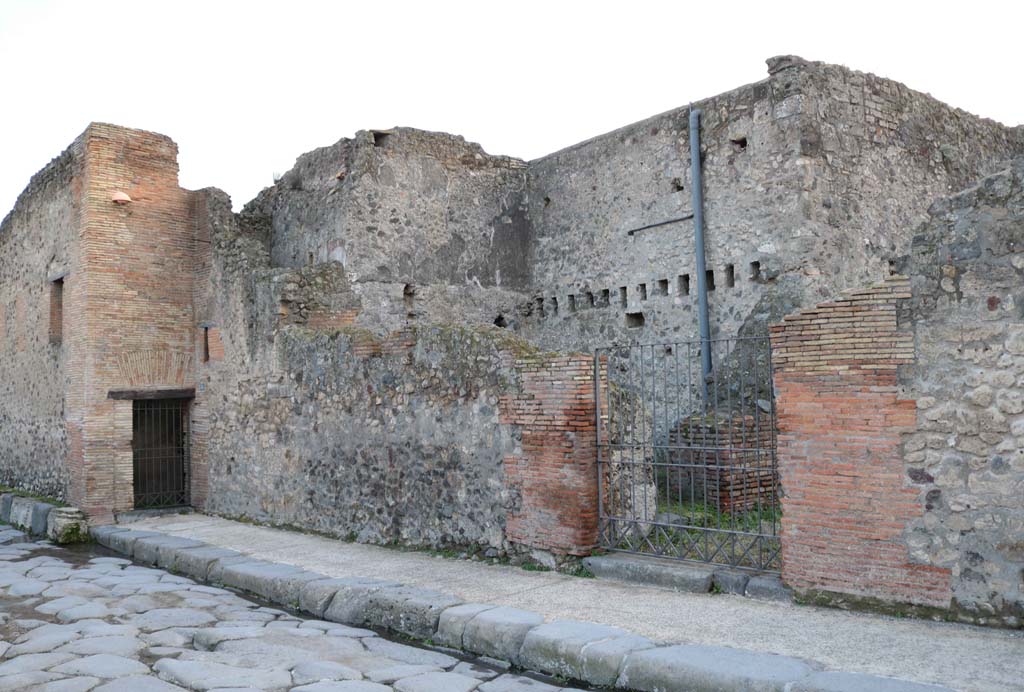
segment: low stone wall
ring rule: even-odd
[[[44,536],[59,544],[75,543],[89,540],[88,523],[85,516],[79,509],[71,507],[62,507],[30,497],[25,497],[7,493],[0,496],[0,523],[8,524],[36,536]]]

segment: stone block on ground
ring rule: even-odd
[[[506,674],[483,684],[477,688],[478,692],[559,692],[562,688],[519,675]]]
[[[799,659],[784,656],[745,651],[723,647],[688,645],[679,645],[636,652],[627,656],[616,686],[647,692],[678,689],[690,692],[716,692],[720,690],[761,690],[784,692],[789,684],[807,677],[813,671],[807,663]]]
[[[630,554],[611,554],[587,557],[582,562],[596,577],[622,580],[666,587],[681,591],[708,593],[711,589],[713,571],[709,568],[693,566],[676,561]]]
[[[110,536],[115,533],[130,531],[125,527],[112,524],[96,526],[90,527],[89,532],[93,540],[107,548],[111,548],[110,541]]]
[[[52,541],[60,545],[87,541],[89,537],[88,522],[84,514],[80,509],[72,507],[54,507],[49,513],[47,519],[46,536]]]
[[[792,602],[793,598],[793,594],[791,590],[783,584],[781,580],[778,576],[770,575],[757,575],[750,578],[746,586],[745,593],[746,596],[763,600],[770,600],[780,602]]]
[[[137,660],[120,656],[108,654],[99,654],[88,656],[59,665],[51,669],[52,672],[70,675],[81,675],[102,678],[116,678],[128,676],[145,674],[149,672],[149,667]]]
[[[11,510],[12,505],[15,495],[11,493],[5,493],[0,496],[0,522],[7,524],[10,524]]]
[[[165,535],[156,532],[133,530],[130,529],[125,531],[110,532],[104,537],[107,541],[107,547],[117,552],[130,557],[133,553],[133,548],[136,541],[142,538],[160,536]]]
[[[11,525],[35,535],[42,536],[46,534],[46,523],[47,515],[54,506],[34,499],[34,498],[15,496],[12,500],[9,521]]]
[[[463,648],[471,652],[511,662],[518,663],[520,650],[527,633],[544,622],[543,616],[535,612],[502,606],[479,613],[467,623],[463,635]]]
[[[331,578],[326,578],[318,580],[312,580],[302,584],[299,594],[299,610],[317,617],[323,617],[325,611],[334,597],[339,586],[344,586],[348,583],[345,579]]]
[[[259,563],[265,563],[265,562],[244,554],[238,554],[216,559],[209,566],[207,581],[213,584],[224,584],[223,577],[223,573],[226,568],[244,563],[248,563],[252,562]]]
[[[433,640],[440,645],[459,649],[463,649],[463,635],[467,624],[475,617],[482,612],[493,609],[498,606],[488,604],[470,603],[464,603],[447,609],[442,612],[439,619],[437,631]]]
[[[624,637],[595,642],[584,648],[581,654],[583,673],[580,677],[588,682],[603,686],[613,686],[618,678],[623,662],[628,655],[634,652],[655,648],[656,644],[648,638],[636,635],[631,635]]]
[[[291,565],[254,560],[225,565],[220,580],[223,584],[248,591],[276,603],[298,603],[300,587],[304,581],[314,581],[325,578],[323,575],[307,571]]]
[[[362,624],[392,630],[414,638],[432,638],[436,632],[440,615],[446,609],[460,604],[464,601],[451,595],[425,589],[404,586],[383,588],[368,594]]]
[[[292,679],[294,685],[303,685],[321,681],[361,680],[362,675],[359,671],[339,663],[331,661],[308,661],[297,664],[292,670]]]
[[[138,562],[150,566],[157,566],[159,562],[159,555],[162,550],[167,551],[174,548],[182,548],[197,547],[204,545],[199,541],[181,537],[161,534],[154,536],[140,538],[135,541],[132,548],[132,556]]]
[[[351,625],[362,625],[365,621],[365,615],[370,595],[384,588],[393,588],[401,585],[393,582],[359,577],[339,578],[337,587],[333,598],[323,614],[325,620]]]
[[[712,584],[721,593],[744,595],[751,575],[737,570],[716,569],[713,574]]]
[[[587,645],[606,640],[627,637],[629,633],[619,628],[578,621],[558,621],[544,624],[530,630],[524,640],[520,651],[519,665],[527,669],[551,674],[573,679],[582,679],[584,674],[582,652]]]
[[[180,548],[164,551],[160,554],[158,566],[168,570],[184,574],[197,579],[207,580],[211,567],[217,560],[231,558],[239,558],[244,557],[236,551],[204,544],[198,547],[190,548]]]

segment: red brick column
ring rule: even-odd
[[[901,434],[915,429],[915,401],[900,399],[897,384],[897,367],[914,360],[913,338],[897,329],[896,301],[910,297],[909,281],[895,276],[881,284],[845,294],[841,298],[789,316],[771,332],[778,417],[778,459],[783,490],[782,547],[784,581],[799,592],[824,591],[878,598],[886,601],[948,607],[951,597],[950,570],[910,562],[902,534],[909,522],[924,513],[920,491],[908,483],[901,452]]]
[[[580,354],[550,358],[542,355],[519,358],[514,365],[522,375],[522,394],[502,398],[502,423],[520,426],[522,436],[522,454],[504,459],[506,482],[520,494],[520,506],[507,517],[507,533],[509,541],[562,554],[588,555],[596,543],[598,515],[595,405],[592,357]]]

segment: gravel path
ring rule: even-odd
[[[44,543],[22,543],[0,547],[0,690],[36,690],[42,692],[159,692],[175,690],[292,690],[296,692],[454,692],[556,691],[562,688],[436,651],[390,641],[371,631],[328,622],[302,619],[279,609],[265,607],[225,589],[197,584],[192,580],[115,557],[88,557]]]

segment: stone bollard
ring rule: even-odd
[[[49,539],[58,544],[66,544],[90,541],[87,520],[84,514],[80,509],[72,507],[55,507],[48,513],[46,534]]]

